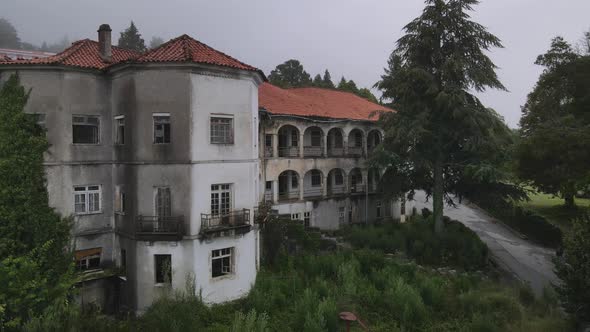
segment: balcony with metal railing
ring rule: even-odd
[[[281,157],[294,158],[299,157],[299,147],[297,146],[290,146],[288,147],[279,147],[278,150],[279,157]]]
[[[366,189],[366,187],[364,184],[360,183],[361,184],[352,184],[350,188],[350,193],[353,194],[365,193]]]
[[[226,231],[232,230],[240,234],[247,233],[251,229],[250,216],[250,209],[240,209],[238,210],[234,210],[227,213],[218,215],[216,214],[201,214],[201,223],[200,234],[206,236]]]
[[[304,198],[309,199],[317,198],[321,198],[323,195],[323,189],[321,186],[318,186],[314,187],[308,187],[304,188]]]
[[[323,155],[323,147],[321,146],[304,146],[304,157],[311,157],[313,158],[318,157],[322,157]]]
[[[138,240],[151,241],[180,241],[185,234],[184,223],[184,216],[143,216],[141,215],[136,217],[136,224],[135,235]]]
[[[286,191],[288,190],[283,191],[279,191],[278,198],[279,202],[285,202],[297,200],[299,199],[299,191],[297,188],[296,190],[292,190]]]
[[[346,195],[347,194],[345,185],[334,185],[328,187],[328,196],[332,196],[331,197],[335,196],[339,196]]]
[[[345,152],[344,148],[342,147],[329,147],[327,152],[329,157],[340,157],[344,156]]]

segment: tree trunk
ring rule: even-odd
[[[443,198],[444,194],[443,183],[443,165],[442,158],[438,157],[434,164],[433,174],[434,178],[433,191],[433,215],[434,221],[435,233],[441,233],[443,229]]]
[[[564,186],[562,195],[564,199],[566,208],[575,208],[575,203],[574,199],[575,191],[575,187],[574,183],[568,183]]]

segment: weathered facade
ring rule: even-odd
[[[0,60],[0,83],[16,72],[31,94],[25,111],[36,115],[39,123],[47,129],[47,137],[51,145],[45,159],[50,204],[63,215],[74,217],[73,242],[77,267],[86,272],[80,300],[142,312],[159,296],[172,290],[184,290],[187,280],[193,281],[197,292],[209,303],[228,301],[245,295],[254,283],[259,263],[259,231],[253,221],[253,211],[261,201],[270,201],[279,213],[325,230],[336,230],[343,224],[402,218],[399,203],[384,198],[377,185],[383,171],[367,167],[366,158],[381,141],[383,133],[376,125],[374,111],[392,111],[348,93],[322,89],[283,90],[268,84],[260,71],[184,35],[142,54],[111,46],[109,25],[99,27],[99,41],[81,40],[57,55],[36,59]]]

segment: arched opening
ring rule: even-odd
[[[344,155],[344,147],[343,134],[342,129],[338,128],[333,128],[328,131],[327,142],[327,148],[328,156],[335,157],[339,157]]]
[[[361,157],[363,154],[363,146],[364,136],[362,131],[358,129],[354,129],[349,133],[348,140],[348,155],[352,157]]]
[[[379,183],[380,179],[379,170],[376,168],[370,168],[368,171],[368,177],[367,182],[368,190],[370,193],[374,193],[378,191]]]
[[[377,130],[374,130],[370,131],[367,137],[367,149],[370,154],[382,141],[381,133]]]
[[[279,157],[299,157],[299,131],[296,127],[289,125],[285,125],[280,128],[278,132],[279,143],[278,150]]]
[[[353,193],[361,193],[365,192],[365,186],[363,182],[363,178],[361,170],[359,168],[355,168],[353,169],[352,169],[349,175],[349,184],[350,192]]]
[[[303,143],[304,149],[304,157],[319,157],[323,156],[324,138],[324,134],[321,128],[314,126],[306,129],[304,133]]]
[[[304,185],[304,198],[310,198],[319,197],[323,196],[323,176],[322,172],[316,169],[314,169],[307,172],[304,177],[303,181]]]
[[[289,170],[282,172],[279,176],[279,189],[278,197],[279,201],[284,201],[295,200],[299,199],[299,176],[296,171]]]
[[[330,171],[328,175],[327,186],[328,195],[331,196],[343,195],[346,194],[346,189],[345,174],[342,169],[337,168]]]

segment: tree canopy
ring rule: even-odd
[[[499,167],[508,156],[507,147],[511,141],[511,132],[497,113],[483,105],[471,91],[482,91],[487,88],[504,89],[495,72],[496,67],[485,53],[493,47],[502,47],[500,40],[481,25],[471,20],[469,14],[478,0],[426,0],[422,14],[404,27],[405,34],[397,42],[388,62],[388,67],[376,86],[383,92],[383,96],[397,112],[381,115],[381,123],[385,131],[384,142],[373,159],[373,163],[390,168],[384,179],[393,194],[412,193],[414,189],[422,189],[432,196],[435,226],[438,233],[442,230],[443,201],[453,204],[454,195],[471,195],[482,192],[481,185],[490,190],[486,194],[499,193],[521,198],[523,193],[504,181],[506,176]]]
[[[138,30],[133,21],[131,21],[130,25],[125,31],[121,32],[118,44],[119,47],[127,49],[136,51],[141,53],[146,51],[147,49],[145,45],[144,39],[141,38],[141,35]]]
[[[312,82],[310,75],[304,69],[303,65],[297,60],[291,59],[282,64],[278,65],[274,70],[272,70],[268,78],[271,83],[275,85],[283,88],[302,87],[311,86]]]
[[[21,45],[21,42],[16,29],[7,19],[0,18],[0,48],[7,48],[20,49]]]
[[[70,222],[60,217],[49,205],[43,163],[43,155],[49,146],[45,136],[45,132],[31,115],[24,113],[23,109],[28,99],[28,94],[20,84],[17,75],[12,75],[0,90],[0,261],[0,330],[18,330],[20,326],[33,316],[41,314],[45,309],[59,300],[64,301],[66,292],[71,286],[71,273],[72,260],[65,250],[69,244]]]
[[[153,36],[150,42],[149,47],[150,49],[154,49],[158,47],[164,43],[164,41],[161,37],[155,36]]]
[[[522,108],[521,129],[521,138],[517,153],[517,165],[518,175],[546,193],[560,195],[564,198],[566,206],[571,207],[575,205],[574,196],[578,185],[587,184],[590,173],[590,104],[590,55],[574,51],[573,47],[561,37],[553,38],[549,51],[538,57],[535,63],[545,67],[534,89],[528,96],[526,104]],[[586,35],[590,41],[590,36]]]

